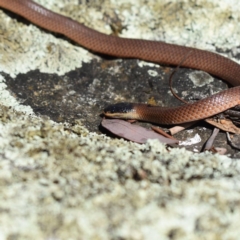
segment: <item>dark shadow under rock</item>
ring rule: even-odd
[[[33,71],[26,74],[19,74],[14,80],[6,75],[8,88],[23,104],[31,106],[36,114],[44,115],[57,122],[67,122],[73,125],[76,120],[80,120],[89,131],[94,131],[99,132],[99,127],[101,120],[100,116],[104,107],[110,104],[118,102],[146,102],[153,97],[157,104],[163,106],[174,106],[182,104],[178,100],[173,97],[169,90],[169,78],[174,68],[168,67],[151,66],[147,65],[139,68],[138,60],[123,60],[105,59],[100,61],[94,60],[90,63],[83,63],[83,66],[62,76],[51,74],[41,73],[38,71]],[[200,97],[208,94],[211,90],[215,92],[221,89],[226,88],[226,84],[220,81],[213,81],[209,84],[201,84],[205,74],[197,73],[190,69],[181,69],[174,74],[173,88],[177,90],[179,96],[188,99],[200,92]],[[183,132],[178,134],[177,138],[181,140],[194,136],[198,133],[202,139],[200,143],[187,147],[189,150],[200,151],[204,142],[210,134],[212,127],[203,123],[202,127],[194,127],[192,132]],[[224,134],[220,134],[216,144],[226,147],[226,139]],[[195,74],[199,86],[195,86],[188,76],[192,74]],[[145,123],[140,124],[149,127],[152,125]]]

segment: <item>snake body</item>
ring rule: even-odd
[[[193,68],[205,71],[213,75],[217,76],[226,81],[234,86],[240,85],[240,80],[239,76],[240,70],[240,65],[233,61],[225,57],[215,53],[203,50],[161,42],[137,39],[122,38],[101,33],[71,19],[62,15],[53,12],[47,9],[31,0],[0,0],[0,7],[15,13],[23,17],[38,26],[53,32],[62,34],[82,46],[94,52],[121,58],[135,58],[162,64],[173,65],[178,65],[187,54],[191,51],[191,53],[188,57],[182,64],[183,67]],[[133,109],[128,110],[128,115],[134,112],[137,119],[165,124],[171,124],[188,122],[205,118],[219,113],[239,104],[240,104],[240,87],[235,87],[199,101],[195,103],[173,108],[153,107],[141,104],[132,104]],[[111,117],[115,117],[117,113],[110,108],[104,113]],[[118,112],[124,118],[126,112]]]

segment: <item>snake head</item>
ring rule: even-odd
[[[122,103],[118,103],[114,104],[108,106],[104,109],[103,114],[108,117],[113,118],[131,119],[134,119],[135,113],[134,105],[133,103],[123,102]]]

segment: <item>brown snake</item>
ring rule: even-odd
[[[62,34],[84,47],[94,52],[122,58],[136,58],[157,63],[161,63],[171,65],[178,65],[187,54],[191,51],[190,55],[181,66],[202,70],[219,77],[224,80],[235,86],[240,85],[240,65],[229,59],[218,54],[198,49],[160,42],[145,40],[121,38],[104,34],[89,28],[69,18],[53,12],[30,0],[0,0],[0,7],[20,15],[36,25],[53,32]],[[240,104],[240,87],[234,87],[194,103],[176,107],[167,108],[150,106],[143,104],[119,104],[111,106],[105,109],[105,115],[112,117],[131,118],[163,124],[172,124],[189,122],[206,118],[214,115]]]

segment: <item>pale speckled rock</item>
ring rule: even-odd
[[[139,145],[93,133],[84,128],[78,120],[75,125],[55,123],[47,118],[36,117],[30,108],[22,105],[7,91],[3,75],[0,79],[0,190],[0,239],[132,239],[136,240],[149,239],[153,240],[178,239],[238,239],[240,232],[239,228],[240,208],[240,161],[231,159],[226,156],[214,155],[208,153],[194,154],[182,148],[176,149],[168,149],[157,141],[150,141],[144,145]],[[133,30],[136,37],[164,40],[214,50],[211,41],[218,47],[229,49],[240,45],[238,16],[239,1],[199,1],[192,3],[185,1],[178,3],[163,1],[149,1],[148,5],[142,6],[145,1],[137,1],[134,5],[126,1],[104,1],[102,6],[88,4],[75,8],[76,1],[40,1],[40,3],[54,10],[68,15],[68,12],[78,20],[83,20],[92,27],[110,34],[110,28],[103,20],[103,15],[99,8],[108,9],[109,15],[116,12],[127,27],[122,36],[130,36]],[[92,54],[62,39],[58,39],[48,33],[40,31],[37,27],[27,26],[12,19],[1,12],[1,29],[9,45],[9,49],[17,48],[17,57],[5,49],[1,50],[0,70],[13,75],[37,68],[45,72],[54,72],[59,68],[58,75],[78,66],[81,60],[90,61]],[[67,54],[60,62],[52,60],[58,57],[59,51]],[[8,32],[8,25],[13,24],[15,31]],[[26,33],[24,41],[18,39],[22,32]],[[90,20],[84,11],[92,12]],[[222,24],[231,15],[232,21]],[[153,9],[165,9],[161,13]],[[193,22],[188,16],[194,17]],[[177,8],[178,14],[174,15]],[[181,39],[177,34],[181,33]]]

